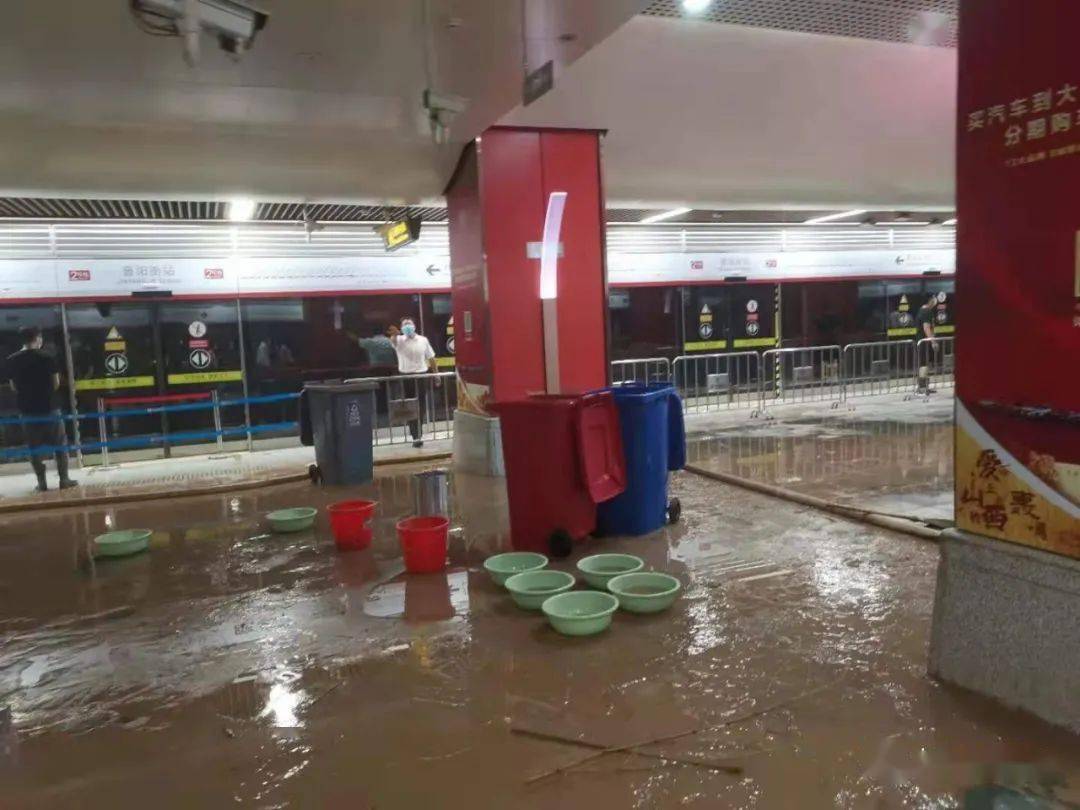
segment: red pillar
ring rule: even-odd
[[[449,215],[456,362],[459,378],[459,407],[483,414],[487,405],[545,391],[544,334],[539,284],[540,260],[530,255],[530,245],[541,242],[549,197],[554,192],[567,192],[561,235],[563,252],[558,264],[558,333],[560,382],[563,393],[602,387],[607,380],[606,274],[604,240],[604,211],[599,142],[601,133],[594,131],[508,128],[495,127],[467,147],[446,191]]]
[[[1075,33],[1080,25],[1080,4],[1073,0],[967,0],[961,4],[958,149],[957,394],[956,512],[959,529],[1080,558],[1080,197],[1080,54]]]

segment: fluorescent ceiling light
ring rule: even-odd
[[[659,222],[689,213],[693,209],[686,207],[674,209],[649,216],[640,220],[640,224],[649,224]]]
[[[693,14],[700,13],[706,10],[710,5],[712,0],[682,0],[683,9],[687,12]]]
[[[946,226],[955,226],[957,223],[957,218],[954,218],[947,220],[940,224]]]
[[[227,212],[228,218],[232,221],[250,221],[254,215],[256,208],[256,204],[254,200],[245,198],[237,198],[229,201]]]
[[[818,224],[860,215],[867,213],[866,210],[858,209],[814,218],[806,220],[804,224]]]

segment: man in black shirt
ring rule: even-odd
[[[931,295],[929,298],[918,311],[917,316],[917,322],[919,326],[920,338],[933,340],[935,336],[934,330],[935,320],[935,315],[938,301],[935,295]]]
[[[58,411],[53,408],[54,393],[59,386],[59,375],[55,360],[42,350],[43,339],[41,329],[27,326],[20,333],[24,347],[7,359],[7,375],[16,394],[17,406],[21,416],[29,420],[23,423],[24,437],[31,454],[30,460],[38,481],[37,490],[47,491],[45,462],[43,456],[52,450],[55,457],[61,490],[78,484],[69,478],[65,431]]]

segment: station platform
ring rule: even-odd
[[[551,566],[572,572],[579,557],[596,552],[627,552],[681,579],[685,592],[669,611],[648,617],[618,612],[610,629],[592,639],[559,637],[538,614],[518,609],[484,571],[483,559],[510,546],[506,496],[501,480],[451,473],[450,567],[440,574],[404,576],[394,525],[413,508],[412,474],[431,464],[380,465],[373,482],[348,493],[379,502],[370,550],[337,553],[324,514],[309,532],[272,536],[263,517],[269,510],[304,504],[323,510],[343,489],[295,483],[238,493],[9,516],[1,538],[7,667],[0,668],[0,690],[17,733],[0,728],[0,768],[7,764],[4,800],[10,807],[125,807],[135,795],[182,796],[187,806],[309,806],[313,795],[325,806],[479,808],[709,807],[788,807],[872,806],[947,806],[985,782],[987,770],[1030,764],[1075,799],[1080,755],[1069,733],[978,695],[941,684],[925,673],[938,546],[685,473],[674,474],[671,492],[683,501],[683,521],[641,538],[611,537],[579,544],[571,558]],[[148,554],[96,563],[86,555],[90,538],[111,526],[147,526],[155,531]]]
[[[133,461],[110,467],[90,467],[72,470],[72,475],[79,483],[78,487],[65,490],[57,490],[55,472],[50,462],[48,475],[50,490],[42,493],[36,491],[36,478],[25,463],[26,472],[0,476],[0,513],[49,508],[60,508],[125,501],[212,494],[308,479],[308,467],[316,461],[313,447],[294,446],[252,452],[227,452],[177,458]],[[452,440],[427,441],[423,448],[414,448],[409,444],[384,445],[374,448],[376,465],[444,458],[451,452]]]
[[[687,414],[688,460],[702,468],[778,486],[843,503],[858,503],[923,519],[952,519],[952,432],[953,396],[947,391],[925,397],[898,395],[785,405],[756,416],[747,408]],[[25,464],[23,472],[0,475],[0,513],[29,509],[52,508],[229,491],[306,479],[315,454],[311,447],[290,446],[248,452],[240,451],[126,462],[113,467],[90,467],[72,471],[81,486],[66,491],[35,492],[36,479]],[[408,444],[378,445],[375,450],[376,465],[446,458],[452,453],[452,439],[429,440],[419,450]],[[49,485],[56,485],[50,463]]]

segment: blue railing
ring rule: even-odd
[[[0,461],[25,459],[35,455],[52,455],[58,452],[80,452],[85,453],[159,446],[175,443],[206,441],[213,441],[236,436],[247,437],[261,434],[296,430],[300,425],[295,420],[254,425],[248,424],[236,426],[124,437],[60,445],[41,445],[33,448],[25,447],[0,448]],[[0,418],[0,426],[20,426],[30,424],[60,423],[125,417],[154,415],[205,410],[219,412],[221,409],[296,400],[301,396],[299,392],[284,393],[242,398],[112,409],[84,413]]]

